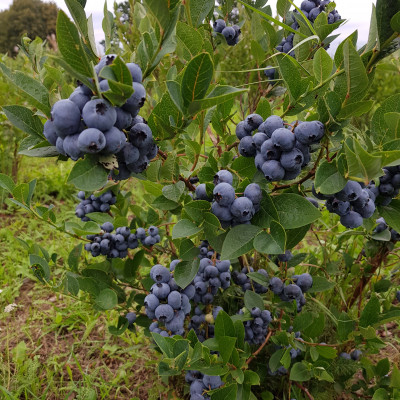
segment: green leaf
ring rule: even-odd
[[[247,92],[247,89],[239,89],[234,87],[228,86],[224,86],[220,85],[215,87],[204,99],[197,100],[191,103],[188,110],[189,114],[194,114],[201,110],[204,110],[233,99],[239,95],[243,93]]]
[[[50,269],[48,264],[46,260],[34,254],[30,254],[29,259],[30,265],[35,275],[38,279],[42,281],[44,277],[44,280],[49,281],[50,277]]]
[[[107,5],[107,1],[105,1],[103,9],[103,14],[102,27],[104,32],[105,38],[105,48],[106,52],[110,51],[113,32],[114,21],[113,20],[113,14],[109,11],[108,10]]]
[[[182,22],[178,21],[176,28],[176,33],[178,41],[177,52],[184,60],[189,61],[194,57],[202,50],[203,44],[203,39],[201,34],[197,30]]]
[[[29,109],[22,106],[15,105],[13,106],[4,106],[2,107],[5,114],[9,121],[18,128],[27,133],[34,136],[44,139],[43,132],[43,125],[39,117],[36,115]]]
[[[17,71],[14,73],[4,64],[0,62],[0,68],[5,76],[23,95],[29,102],[32,106],[36,107],[43,112],[46,116],[50,117],[50,113],[49,92],[45,86],[41,84],[39,80],[33,78],[19,71]]]
[[[372,400],[389,400],[388,393],[387,389],[383,388],[378,388],[374,393]]]
[[[392,113],[400,113],[400,94],[396,94],[383,101],[380,107],[376,111],[372,118],[371,125],[371,129],[373,136],[374,141],[378,144],[384,144],[400,137],[400,133],[397,129],[393,129],[395,122],[392,122],[394,117],[390,116],[385,118],[385,115]],[[390,125],[387,124],[388,121]],[[389,118],[389,121],[386,119]]]
[[[289,0],[278,0],[277,3],[276,7],[279,15],[283,18],[285,18],[287,13],[289,10],[291,6],[291,4]]]
[[[300,98],[301,95],[303,95],[308,85],[306,81],[302,79],[300,72],[301,68],[300,64],[293,58],[285,55],[278,55],[276,56],[279,67],[279,71],[286,85],[290,97],[293,102]]]
[[[187,219],[182,219],[175,225],[172,231],[172,238],[175,239],[184,238],[188,238],[195,235],[201,231],[202,229],[197,226],[191,221]]]
[[[224,241],[222,248],[221,259],[226,260],[236,258],[252,250],[253,248],[253,241],[255,237],[262,229],[252,225],[238,225],[230,230],[227,235]]]
[[[396,364],[394,364],[390,381],[390,387],[400,389],[400,372]]]
[[[184,211],[191,219],[199,224],[204,220],[204,214],[209,211],[211,206],[209,202],[204,200],[197,200],[189,202],[185,205],[184,210]]]
[[[85,11],[81,4],[76,0],[65,0],[65,3],[78,28],[81,33],[83,37],[88,37],[88,28]]]
[[[347,340],[350,333],[354,331],[355,327],[355,321],[350,318],[345,312],[342,312],[339,317],[338,319],[338,323],[337,330],[339,338],[343,341]]]
[[[79,260],[81,256],[83,248],[83,243],[79,243],[81,244],[76,245],[69,254],[68,257],[68,263],[69,267],[73,270],[78,271]]]
[[[373,294],[367,304],[365,305],[361,314],[360,321],[360,326],[365,328],[371,325],[373,325],[379,320],[380,310],[380,306],[379,299],[375,296],[377,295]]]
[[[166,0],[144,0],[143,2],[150,14],[154,16],[161,28],[164,30],[168,27],[170,17],[168,1]]]
[[[296,194],[287,194],[286,193],[273,197],[273,201],[278,212],[280,224],[286,229],[291,229],[298,228],[313,222],[321,216],[320,211],[304,198]]]
[[[275,221],[272,221],[270,227],[270,233],[263,231],[258,234],[254,240],[254,246],[255,250],[261,253],[268,254],[282,254],[285,252],[286,234],[284,228],[280,224]]]
[[[389,112],[384,115],[384,118],[385,122],[391,133],[391,137],[396,139],[400,137],[400,113],[396,112]]]
[[[392,201],[388,206],[380,207],[379,208],[380,215],[384,218],[388,225],[390,226],[398,232],[400,232],[400,200],[392,200]]]
[[[166,338],[157,333],[152,332],[151,334],[155,342],[160,349],[164,354],[165,356],[169,358],[173,358],[173,348],[175,341],[173,338],[166,337]]]
[[[123,334],[126,330],[128,328],[129,324],[128,320],[125,317],[121,316],[118,319],[118,321],[117,326],[109,326],[108,329],[110,333],[110,334],[118,336]]]
[[[310,228],[310,223],[299,228],[286,230],[286,249],[290,249],[297,245],[305,236]]]
[[[370,110],[374,104],[374,101],[370,100],[366,101],[361,101],[350,104],[342,108],[338,115],[336,116],[340,119],[347,119],[351,117],[358,117],[370,111]]]
[[[0,173],[0,187],[6,190],[11,193],[12,193],[15,187],[15,185],[12,179],[8,176],[4,174]]]
[[[238,388],[236,383],[232,384],[230,384],[223,387],[214,391],[211,395],[211,400],[236,400],[237,396],[237,388]]]
[[[72,295],[77,296],[79,292],[79,283],[75,276],[74,277],[71,273],[67,272],[66,279],[66,288]]]
[[[320,48],[314,55],[313,65],[314,75],[318,82],[322,82],[329,78],[332,72],[333,66],[333,61],[329,55],[324,48]]]
[[[347,93],[346,97],[345,104],[353,103],[361,100],[364,96],[367,90],[369,85],[369,81],[365,67],[362,61],[360,56],[351,41],[347,40],[343,46],[344,62],[344,67],[346,75],[347,83]]]
[[[221,338],[220,336],[216,338],[216,339],[219,345],[218,349],[223,360],[226,364],[228,362],[231,356],[232,352],[235,347],[236,341],[236,337],[222,336]]]
[[[302,363],[298,362],[293,365],[290,371],[290,375],[289,379],[293,381],[302,382],[307,381],[311,379],[311,374],[309,370],[308,371],[307,366]]]
[[[86,156],[84,160],[80,160],[76,162],[71,171],[66,182],[74,184],[77,189],[88,191],[94,191],[99,189],[104,186],[107,182],[108,176],[108,171],[99,164],[94,157]]]
[[[100,308],[104,310],[107,310],[112,309],[116,307],[118,303],[118,298],[116,292],[111,289],[106,288],[106,289],[101,290],[99,294],[96,297],[94,301],[96,305]]]
[[[181,92],[184,105],[187,108],[194,101],[204,98],[213,77],[214,69],[213,63],[209,54],[207,53],[201,53],[190,61],[185,68],[182,79]]]
[[[400,11],[398,11],[391,19],[390,25],[393,30],[393,31],[398,32],[400,33]]]
[[[368,36],[368,40],[366,45],[365,52],[368,52],[373,50],[376,44],[378,36],[378,32],[376,16],[376,9],[375,4],[372,4],[372,11],[370,23],[370,27]]]
[[[59,50],[62,55],[64,60],[75,70],[79,73],[87,77],[90,77],[94,74],[88,58],[87,54],[83,48],[78,31],[74,24],[69,19],[67,15],[61,10],[58,12],[56,32]]]
[[[394,32],[390,22],[395,14],[399,12],[399,2],[395,0],[389,0],[385,1],[381,0],[378,0],[376,4],[376,13],[378,32],[378,36],[380,45],[382,50],[383,44],[392,36]]]
[[[203,22],[206,17],[210,12],[213,9],[215,2],[214,0],[189,0],[190,19],[193,26],[198,27],[203,24]]]
[[[337,357],[337,351],[335,348],[327,346],[316,346],[316,349],[319,354],[323,357],[329,359],[333,359]]]
[[[199,258],[191,261],[182,261],[179,263],[177,265],[174,272],[174,278],[177,284],[183,289],[187,287],[193,280],[197,273],[199,268]]]
[[[313,285],[309,290],[308,292],[313,293],[321,292],[326,291],[332,289],[335,285],[335,283],[327,280],[326,278],[319,276],[313,276]]]
[[[181,241],[179,248],[179,258],[183,261],[191,261],[196,257],[199,255],[199,250],[197,246],[195,246],[193,242],[189,239],[185,239]]]
[[[375,368],[376,370],[377,375],[381,377],[385,376],[389,372],[390,368],[390,363],[387,357],[383,359],[381,359],[377,364]]]
[[[330,194],[334,194],[338,192],[344,188],[347,182],[345,178],[342,176],[338,170],[335,162],[329,163],[327,161],[323,161],[319,166],[316,172],[315,181],[315,186],[318,192],[329,195]]]
[[[385,279],[381,279],[374,284],[374,291],[378,293],[387,292],[391,286],[391,284],[390,280]]]
[[[236,333],[232,319],[230,317],[225,311],[221,310],[218,314],[215,323],[215,338],[231,337],[236,338]]]
[[[257,169],[254,163],[254,159],[250,157],[237,157],[233,162],[231,167],[240,174],[240,176],[244,178],[248,178],[252,181]]]
[[[251,312],[252,308],[257,307],[261,309],[262,311],[264,308],[264,303],[262,297],[258,294],[254,292],[251,290],[246,290],[245,294],[244,295],[244,303],[246,308]]]
[[[173,201],[178,202],[180,198],[184,192],[185,188],[185,186],[184,182],[180,181],[174,184],[165,186],[162,188],[162,192],[164,196],[168,199]]]

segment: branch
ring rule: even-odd
[[[310,400],[314,400],[314,398],[310,393],[307,388],[306,388],[297,382],[294,382],[295,385],[303,391],[308,398]]]
[[[271,330],[270,330],[266,338],[262,344],[253,354],[250,358],[246,360],[246,364],[249,365],[253,360],[262,350],[265,347],[269,340],[272,335],[273,331]]]

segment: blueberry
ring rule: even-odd
[[[273,115],[264,120],[266,121],[260,125],[258,129],[259,131],[264,133],[270,138],[275,130],[282,128],[284,128],[284,124],[282,119],[279,116]]]
[[[308,19],[309,18],[313,23],[315,20],[321,12],[320,8],[318,7],[316,7],[312,9],[309,13]]]
[[[100,81],[99,85],[100,89],[101,92],[105,92],[109,90],[110,90],[110,88],[109,84],[107,80],[103,79],[104,80]]]
[[[384,183],[379,185],[379,191],[381,195],[386,196],[391,196],[393,195],[395,191],[394,186],[390,183]]]
[[[78,106],[73,102],[67,99],[56,102],[53,106],[51,112],[52,120],[55,128],[59,137],[64,138],[65,136],[74,134],[78,132],[80,126],[81,118],[81,114]]]
[[[213,180],[214,185],[218,185],[220,183],[227,183],[231,185],[232,185],[233,181],[233,177],[231,173],[229,171],[225,170],[219,170],[214,176],[214,182]]]
[[[315,2],[306,0],[301,3],[301,10],[303,11],[310,12],[314,7],[315,9]]]
[[[303,273],[297,277],[296,284],[296,285],[300,287],[301,291],[304,293],[308,291],[312,286],[313,282],[312,276],[311,275],[307,273]]]
[[[352,205],[356,208],[363,208],[367,203],[370,198],[370,196],[368,190],[369,189],[362,189],[360,196],[354,201],[353,200]]]
[[[157,236],[159,232],[158,228],[154,226],[150,226],[148,229],[149,234],[154,237],[155,236]]]
[[[53,121],[49,120],[47,120],[44,125],[44,128],[43,133],[46,138],[48,141],[52,146],[56,146],[57,136],[55,128]]]
[[[286,262],[290,261],[293,257],[293,255],[290,250],[286,250],[284,254],[279,254],[277,257],[280,262]]]
[[[290,285],[285,286],[283,290],[283,294],[290,300],[294,300],[298,299],[302,296],[302,292],[299,286],[292,284],[288,284]]]
[[[84,158],[84,154],[80,149],[78,145],[78,140],[80,135],[78,132],[78,134],[66,136],[63,142],[63,148],[65,152],[72,160],[76,161],[80,158]]]
[[[275,147],[273,142],[271,139],[267,139],[262,145],[260,151],[265,161],[274,160],[279,160],[281,155],[281,151]]]
[[[142,242],[144,246],[149,247],[153,246],[154,245],[158,242],[157,240],[157,236],[155,237],[151,236],[147,236]]]
[[[309,145],[314,143],[318,143],[322,138],[324,134],[324,126],[321,122],[317,121],[313,121],[309,122],[306,121],[298,125],[295,129],[295,134],[296,140],[305,145]]]
[[[343,201],[348,201],[352,202],[358,199],[358,198],[362,193],[362,188],[360,184],[358,182],[354,181],[348,181],[345,187],[339,192],[335,195],[335,197]]]
[[[276,74],[276,69],[269,65],[269,67],[268,65],[264,71],[265,76],[271,81],[274,81]]]
[[[114,229],[114,227],[112,223],[110,222],[105,222],[102,226],[101,224],[101,229],[105,231],[106,232],[107,232],[111,233]]]
[[[261,315],[261,310],[257,307],[253,307],[250,311],[251,315],[253,318],[260,317]]]
[[[102,69],[104,67],[112,64],[114,60],[117,56],[116,54],[107,54],[102,57],[99,62],[95,67],[95,70],[98,75]]]
[[[126,138],[124,133],[120,130],[115,127],[112,127],[112,128],[104,132],[104,135],[106,143],[105,146],[102,151],[103,154],[113,154],[117,153],[123,149],[126,143]]]
[[[207,389],[212,390],[218,388],[222,385],[222,381],[220,377],[221,376],[214,376],[204,375],[203,379],[203,383]]]
[[[64,150],[63,143],[63,139],[60,137],[58,137],[56,141],[56,148],[59,153],[63,155],[67,155],[66,154]]]
[[[142,240],[144,240],[146,236],[146,232],[144,228],[139,228],[137,229],[135,234],[136,234],[137,239]]]
[[[222,31],[221,33],[225,38],[227,42],[232,43],[233,43],[234,40],[236,36],[236,32],[234,28],[232,27],[225,27]]]
[[[354,229],[361,226],[363,224],[363,220],[362,216],[358,213],[354,211],[350,211],[349,213],[344,216],[343,215],[340,219],[341,224],[350,229]]]
[[[137,115],[139,109],[142,108],[146,100],[146,91],[144,87],[141,83],[133,82],[132,87],[133,85],[134,92],[132,95],[126,102],[122,107],[126,111],[130,112],[133,117]]]
[[[214,202],[213,203],[211,209],[212,213],[221,221],[225,221],[228,222],[232,220],[233,216],[231,212],[230,207],[225,207],[218,204],[220,203]]]
[[[195,289],[194,285],[190,284],[184,289],[183,293],[187,296],[189,300],[193,299],[193,298],[195,294]]]
[[[205,294],[207,291],[207,284],[205,282],[201,281],[195,283],[195,289],[196,293],[200,294],[201,295]]]
[[[274,294],[279,295],[283,292],[284,288],[284,284],[283,284],[282,280],[277,277],[274,277],[270,279],[269,284],[269,288]]]
[[[127,129],[131,126],[132,122],[132,117],[130,113],[122,109],[123,108],[116,107],[115,110],[116,110],[117,118],[115,123],[115,127],[121,130]]]
[[[207,194],[206,189],[206,185],[204,184],[199,184],[196,188],[195,192],[196,196],[196,199],[199,200],[212,201],[212,197],[211,199]]]
[[[97,153],[104,149],[106,144],[106,140],[104,134],[99,130],[95,128],[88,128],[79,134],[78,141],[78,147],[82,152],[87,153]]]
[[[349,360],[351,360],[351,358],[350,354],[346,353],[347,352],[343,352],[341,353],[340,353],[339,357]]]
[[[262,144],[268,139],[268,137],[265,133],[261,132],[257,132],[253,137],[253,141],[256,147],[257,151],[260,151],[261,149]]]
[[[240,197],[235,199],[230,208],[231,212],[236,219],[240,222],[250,221],[254,215],[255,211],[254,208],[253,203],[249,198],[245,197]]]
[[[171,291],[169,295],[167,300],[169,305],[175,310],[179,310],[181,307],[182,302],[182,298],[181,294],[177,291]]]
[[[293,44],[289,42],[286,42],[283,47],[282,52],[287,54],[292,50],[293,46]]]
[[[244,122],[246,121],[242,121],[237,124],[235,133],[236,133],[237,138],[240,140],[245,137],[247,136],[251,136],[251,130],[249,130],[249,126]]]
[[[246,127],[248,127],[247,130],[252,131],[256,130],[260,125],[264,122],[262,117],[258,114],[251,114],[247,116],[245,120]]]
[[[297,171],[300,166],[300,169],[304,161],[304,157],[302,152],[299,149],[295,148],[294,149],[288,152],[282,152],[280,159],[280,162],[283,168],[288,171]]]
[[[285,171],[284,169],[278,161],[274,160],[269,160],[264,163],[262,167],[262,171],[265,177],[268,181],[278,181],[283,179],[285,175]]]
[[[126,143],[121,153],[122,158],[126,164],[131,164],[135,163],[139,160],[140,154],[139,149],[135,146],[130,143]]]
[[[250,183],[246,188],[244,192],[244,196],[251,200],[253,204],[258,204],[261,202],[262,198],[262,193],[261,189],[259,185],[255,183]]]
[[[129,141],[135,146],[140,149],[149,148],[153,143],[153,139],[152,132],[150,128],[147,124],[142,123],[138,123],[131,128],[129,132]]]
[[[265,323],[268,324],[272,321],[272,317],[270,311],[266,310],[262,310],[264,311],[261,311],[261,315],[260,316]]]
[[[396,189],[400,189],[400,173],[395,173],[397,174],[393,175],[391,182],[392,186]]]
[[[233,202],[235,199],[235,189],[229,184],[224,182],[219,184],[214,188],[213,193],[214,198],[217,203],[221,206],[230,206]]]
[[[256,146],[253,140],[252,136],[244,136],[240,141],[238,148],[240,154],[245,157],[254,157],[256,154]]]
[[[208,279],[217,277],[219,275],[219,271],[218,270],[214,265],[209,265],[205,268],[204,273],[204,279]]]
[[[117,114],[115,108],[110,105],[106,100],[100,99],[96,99],[88,102],[84,107],[82,111],[82,118],[86,125],[90,128],[95,128],[102,131],[106,131],[110,129],[115,123],[117,118]]]
[[[350,354],[351,359],[353,359],[355,361],[359,361],[360,357],[361,359],[362,353],[361,351],[356,349],[357,350],[352,351]]]
[[[136,314],[134,312],[130,312],[126,314],[125,317],[128,321],[129,326],[130,325],[134,325],[133,324],[136,320]]]
[[[336,199],[332,199],[330,203],[330,206],[333,212],[340,216],[342,216],[346,215],[350,212],[351,208],[350,207],[350,203],[347,201],[343,201]]]
[[[271,139],[275,147],[282,151],[290,151],[294,148],[295,142],[295,136],[290,130],[283,128],[281,128],[274,131],[271,137]]]
[[[203,382],[203,380],[196,379],[195,381],[191,383],[190,388],[190,392],[191,396],[197,395],[195,394],[201,395],[206,388]]]
[[[170,321],[173,319],[174,315],[174,311],[172,307],[170,305],[166,304],[160,304],[155,310],[155,315],[157,319],[158,320],[165,323]]]
[[[217,19],[213,24],[213,29],[215,32],[222,33],[223,29],[226,27],[226,24],[224,20],[222,19]]]
[[[362,217],[366,219],[372,217],[376,209],[375,204],[371,199],[368,199],[368,200],[364,207],[360,208],[356,208],[358,209],[356,210]]]
[[[151,287],[150,292],[151,293],[153,294],[161,300],[164,299],[166,299],[168,295],[170,292],[170,288],[168,284],[164,283],[156,283]]]
[[[129,70],[132,77],[132,81],[134,82],[141,83],[142,81],[142,71],[139,65],[135,63],[126,63],[126,65]]]

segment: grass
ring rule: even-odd
[[[139,329],[137,334],[128,332],[118,337],[109,334],[107,327],[119,317],[115,312],[97,313],[91,305],[54,292],[37,282],[30,270],[26,250],[17,238],[43,246],[50,254],[57,252],[61,260],[66,258],[69,251],[76,243],[50,227],[30,218],[21,210],[9,207],[5,210],[0,210],[0,252],[1,256],[0,283],[0,398],[13,399],[152,399],[166,398],[167,392],[157,374],[157,357],[150,348],[150,342]],[[57,213],[67,215],[73,209],[75,189],[64,183],[71,163],[62,163],[58,165],[53,161],[24,158],[21,165],[19,182],[26,182],[38,177],[37,191],[39,198],[33,199],[46,204],[55,203]],[[61,264],[51,273],[57,278],[63,269]],[[17,304],[11,312],[3,311],[9,304]]]

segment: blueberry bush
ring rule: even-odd
[[[120,316],[108,330],[114,335],[133,334],[139,328],[146,333],[159,356],[158,371],[179,398],[197,400],[376,398],[393,399],[400,397],[400,373],[396,361],[379,353],[385,342],[376,330],[400,318],[398,269],[400,230],[400,93],[394,94],[375,104],[371,94],[377,69],[400,48],[400,0],[378,0],[373,8],[368,42],[358,49],[356,31],[341,42],[331,56],[327,51],[338,27],[345,22],[331,1],[307,0],[298,5],[290,0],[278,0],[277,13],[263,0],[222,1],[217,7],[214,0],[147,0],[130,2],[129,28],[104,7],[105,56],[97,54],[91,17],[85,15],[85,0],[65,0],[73,21],[61,10],[57,22],[58,54],[45,54],[42,46],[23,38],[22,47],[33,73],[15,71],[0,62],[1,75],[21,93],[26,105],[3,105],[3,111],[10,123],[27,134],[19,146],[23,156],[52,157],[74,165],[66,181],[77,189],[76,208],[68,219],[61,219],[53,206],[39,204],[34,197],[36,180],[22,184],[1,173],[0,187],[8,193],[7,203],[65,234],[65,246],[72,246],[68,260],[47,252],[45,245],[21,242],[29,253],[29,264],[38,281],[77,300],[90,301],[95,310],[117,310]],[[60,261],[65,268],[60,282],[51,272]],[[227,20],[234,6],[237,25]]]

